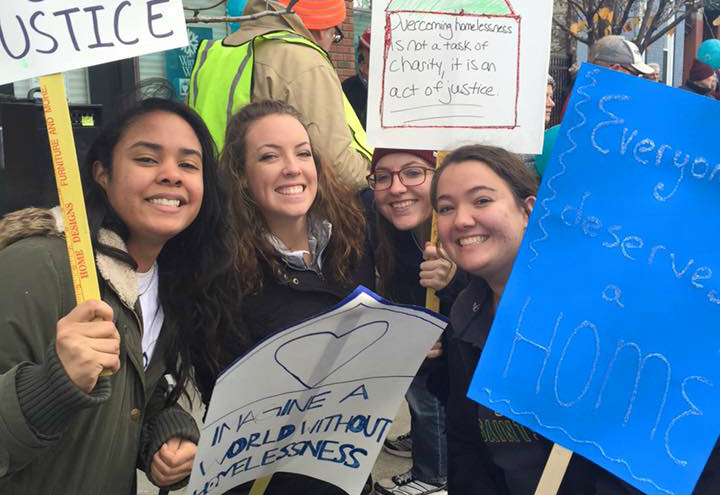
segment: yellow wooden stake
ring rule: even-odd
[[[436,312],[440,312],[440,303],[439,299],[435,293],[435,290],[431,288],[426,288],[426,308],[432,311]],[[432,216],[431,239],[431,243],[436,244],[437,238],[437,219],[436,214],[433,210]]]
[[[433,289],[429,287],[426,291],[426,309],[436,312],[439,312],[440,308],[440,302]],[[432,216],[431,237],[430,242],[437,245],[437,217],[435,212],[433,210]],[[444,159],[448,152],[438,152],[437,154],[435,168],[438,168]]]
[[[573,452],[563,447],[558,444],[554,444],[534,495],[556,495],[561,484],[571,458]]]
[[[100,300],[99,289],[79,170],[63,75],[55,74],[40,77],[42,99],[60,205],[65,226],[65,236],[77,304],[90,299]]]
[[[40,77],[42,100],[60,206],[64,223],[66,244],[76,300],[78,304],[91,299],[100,300],[99,287],[85,205],[77,157],[64,82],[63,74],[53,74]],[[108,376],[112,372],[102,371],[101,376]]]
[[[271,481],[272,475],[268,476],[262,477],[255,480],[251,489],[249,495],[263,495],[265,492],[268,485]]]

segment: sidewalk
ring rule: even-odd
[[[410,459],[393,456],[381,451],[372,472],[374,481],[407,471],[411,465]],[[392,426],[390,435],[393,436],[407,432],[410,428],[410,420],[407,405],[404,401]],[[143,472],[138,471],[138,495],[157,495],[159,490],[150,483]],[[200,421],[201,412],[199,409],[195,411],[197,421]],[[184,490],[170,492],[173,494],[185,494]]]

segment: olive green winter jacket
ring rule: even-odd
[[[4,495],[54,494],[73,495],[135,495],[136,467],[147,470],[153,455],[166,439],[176,435],[198,442],[198,429],[192,417],[178,406],[165,407],[164,400],[167,389],[163,356],[168,329],[164,327],[147,371],[143,367],[141,340],[142,329],[135,272],[126,265],[101,254],[96,255],[102,299],[112,307],[116,326],[121,336],[121,369],[111,377],[101,378],[91,394],[84,393],[71,382],[59,361],[54,346],[57,321],[76,306],[64,239],[55,226],[60,222],[47,210],[30,209],[12,214],[0,221],[0,492]],[[116,234],[103,230],[99,235],[104,243],[123,249],[124,245]]]

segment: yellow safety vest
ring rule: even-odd
[[[227,124],[232,115],[251,101],[251,97],[254,57],[254,49],[259,42],[276,40],[308,46],[318,51],[331,64],[326,52],[314,43],[290,31],[275,31],[256,37],[240,46],[224,46],[221,40],[203,40],[199,46],[191,76],[188,100],[189,105],[197,111],[204,120],[210,131],[219,150],[223,149]],[[372,149],[366,145],[366,133],[347,98],[343,93],[344,114],[352,136],[351,147],[361,153],[370,161],[372,156]]]

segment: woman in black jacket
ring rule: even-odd
[[[247,331],[242,342],[235,342],[236,357],[270,335],[332,308],[359,285],[374,289],[374,266],[370,251],[366,246],[366,225],[364,216],[349,188],[339,181],[314,151],[301,116],[289,105],[273,100],[247,105],[230,120],[220,166],[231,173],[233,191],[229,215],[233,230],[234,265],[242,295],[241,311]],[[295,474],[278,473],[274,475],[265,493],[269,495],[291,495],[296,494],[339,495],[345,492],[323,481]],[[235,488],[231,493],[249,493],[250,483]]]
[[[465,285],[465,275],[456,273],[456,265],[444,257],[438,256],[437,249],[430,241],[432,210],[430,199],[430,183],[434,168],[435,155],[430,151],[376,148],[374,152],[368,182],[374,194],[372,222],[376,227],[372,240],[379,278],[379,292],[388,299],[405,304],[425,306],[427,288],[435,289],[440,300],[440,312],[447,316],[455,297]],[[419,370],[406,395],[411,418],[411,431],[408,436],[412,443],[412,468],[408,471],[377,482],[376,491],[382,495],[406,494],[409,490],[414,495],[436,493],[445,489],[447,474],[447,451],[445,431],[445,407],[428,389],[427,382],[436,365],[434,359],[427,359]],[[403,441],[386,441],[384,448],[392,453]],[[440,352],[434,348],[430,356]]]
[[[449,154],[433,177],[431,197],[438,216],[438,234],[450,258],[470,275],[471,283],[458,297],[451,311],[450,324],[445,333],[444,356],[447,372],[447,418],[449,462],[448,491],[450,495],[534,495],[552,446],[551,442],[521,425],[499,415],[466,397],[467,392],[525,230],[538,186],[537,176],[515,156],[500,148],[476,145],[462,147]],[[638,491],[605,470],[578,455],[573,456],[558,493],[564,495],[640,495]],[[694,491],[694,495],[709,495],[719,493],[718,461],[720,454],[716,447]]]
[[[448,491],[450,495],[532,495],[535,491],[552,445],[548,440],[466,397],[469,385],[492,323],[497,305],[509,275],[533,205],[538,186],[537,176],[514,155],[500,148],[476,145],[462,147],[449,154],[433,178],[431,195],[434,207],[438,213],[438,234],[449,257],[470,275],[470,284],[458,297],[452,309],[444,345],[447,376]],[[577,455],[572,462],[559,493],[576,495],[590,493],[582,481],[576,478]]]

